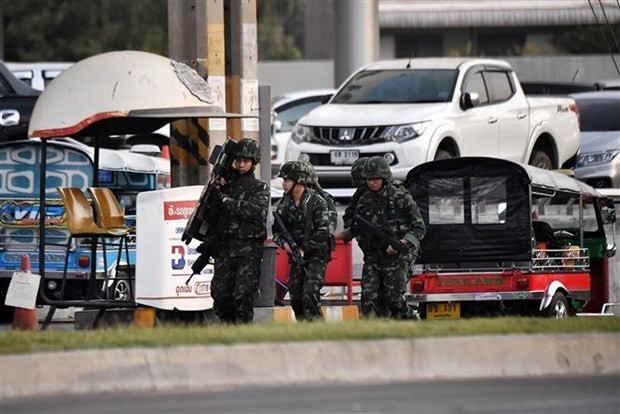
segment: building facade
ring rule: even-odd
[[[603,30],[608,30],[608,25],[620,25],[620,6],[616,0],[410,0],[379,0],[380,58],[385,59],[415,56],[419,57],[440,56],[494,56],[555,55],[563,53],[555,44],[558,36],[585,27],[598,25]],[[304,59],[334,59],[333,36],[338,22],[334,21],[333,0],[303,0],[305,9]],[[608,31],[609,45],[618,48],[615,40]]]

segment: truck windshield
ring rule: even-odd
[[[456,70],[440,70],[436,69],[416,70],[367,70],[359,72],[341,88],[331,103],[352,104],[377,103],[423,103],[446,102],[451,101],[458,73]]]

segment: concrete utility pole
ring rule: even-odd
[[[258,58],[257,47],[257,23],[256,0],[225,0],[224,17],[226,28],[226,76],[227,110],[229,112],[258,116],[259,104],[257,65]],[[245,118],[243,119],[228,119],[228,134],[236,139],[245,138],[259,139],[259,118]]]
[[[216,104],[227,112],[258,116],[257,43],[256,0],[168,0],[169,46],[170,58],[181,61],[196,69],[200,75],[206,78],[213,89]],[[246,137],[259,139],[259,118],[231,119],[196,119],[175,122],[172,126],[170,143],[172,186],[204,184],[208,178],[210,168],[208,162],[210,149],[215,145],[224,143],[227,135],[236,140]]]
[[[168,14],[169,52],[170,58],[186,63],[204,77],[212,88],[216,104],[226,110],[225,75],[225,65],[224,0],[168,0]],[[224,142],[226,137],[226,121],[222,119],[191,119],[174,122],[171,126],[171,137],[170,146],[172,187],[204,184],[208,178],[210,168],[208,162],[210,150],[213,146]]]
[[[355,71],[362,66],[378,59],[379,43],[378,0],[338,0],[334,2],[335,16],[335,36],[334,79],[336,88]]]

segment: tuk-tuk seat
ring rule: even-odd
[[[101,228],[109,231],[128,232],[129,228],[125,224],[125,220],[124,213],[116,197],[110,188],[103,188],[91,187],[88,190],[92,198],[94,207],[96,214],[96,224]]]
[[[547,222],[535,220],[531,222],[534,233],[535,240],[538,242],[545,243],[547,248],[552,249],[560,249],[563,247],[563,243],[556,237],[552,228]]]

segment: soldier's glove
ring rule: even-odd
[[[213,184],[213,194],[215,198],[221,202],[225,202],[228,198],[224,193],[223,190],[223,186],[221,182],[217,181]]]
[[[219,181],[215,181],[212,186],[214,194],[215,193],[217,193],[222,192],[223,188],[223,184]]]
[[[201,254],[205,253],[205,252],[207,249],[207,247],[203,241],[196,249],[196,251]]]

